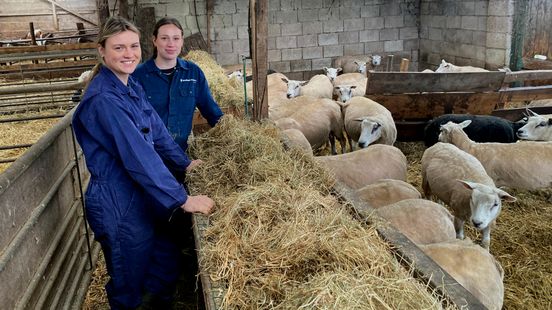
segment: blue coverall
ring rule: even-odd
[[[132,75],[144,87],[148,100],[157,112],[175,140],[184,150],[187,150],[187,141],[192,129],[192,122],[195,109],[197,107],[202,115],[208,122],[211,127],[215,126],[218,121],[222,117],[223,113],[211,95],[207,81],[203,72],[197,65],[191,62],[178,58],[176,67],[171,80],[157,68],[153,59],[151,59],[139,65]]]
[[[123,309],[139,307],[144,290],[169,298],[180,273],[179,248],[157,232],[156,227],[168,223],[172,214],[187,200],[187,194],[183,186],[173,177],[173,173],[184,173],[190,161],[180,146],[174,142],[160,118],[148,102],[141,86],[130,77],[126,87],[107,67],[103,66],[91,82],[73,116],[73,126],[76,137],[82,149],[91,175],[85,198],[87,220],[103,250],[110,279],[106,287],[111,309]],[[165,163],[171,164],[170,170]]]

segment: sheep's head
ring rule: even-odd
[[[479,183],[466,181],[462,180],[458,180],[466,189],[471,190],[470,206],[471,212],[470,221],[475,228],[479,230],[485,229],[493,221],[494,221],[499,214],[501,210],[502,201],[513,202],[517,199],[504,191],[495,187]]]
[[[366,73],[367,69],[367,62],[363,61],[354,61],[354,62],[358,67],[357,72],[362,73]]]
[[[338,75],[342,70],[342,68],[332,68],[324,67],[323,69],[325,73],[325,75],[329,78],[332,83]]]
[[[354,85],[351,86],[347,85],[341,85],[339,86],[335,86],[334,89],[334,93],[337,97],[337,101],[345,103],[353,97],[353,90],[357,87]]]
[[[445,61],[443,58],[442,61],[438,68],[434,71],[437,73],[442,73],[451,72],[451,69],[452,71],[454,65]]]
[[[307,84],[309,82],[307,81],[288,80],[283,78],[282,79],[283,81],[287,83],[287,91],[286,95],[288,99],[290,99],[299,96],[301,93],[301,87]]]
[[[549,141],[552,137],[552,118],[542,116],[534,112],[527,108],[527,116],[523,118],[526,120],[526,124],[517,130],[516,135],[519,139],[528,140],[541,141]]]
[[[471,120],[467,120],[460,123],[458,124],[451,121],[447,122],[447,123],[440,126],[440,132],[438,137],[438,141],[448,143],[452,143],[453,138],[452,138],[454,133],[459,131],[463,133],[463,128],[467,127],[470,123],[471,125]]]
[[[361,133],[358,142],[359,148],[366,148],[371,144],[379,140],[383,133],[383,128],[382,124],[376,121],[370,119],[366,117],[354,119],[354,121],[360,121]]]

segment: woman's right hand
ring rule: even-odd
[[[214,206],[214,201],[206,195],[198,195],[194,196],[188,196],[187,200],[181,207],[185,212],[194,213],[210,214]]]

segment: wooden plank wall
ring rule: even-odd
[[[527,19],[525,30],[525,33],[523,45],[523,56],[526,57],[531,58],[536,54],[546,55],[548,59],[552,59],[552,1],[546,0],[529,0]]]

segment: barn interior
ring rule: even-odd
[[[189,253],[189,263],[196,267],[182,279],[174,309],[301,308],[439,308],[487,307],[398,229],[379,223],[372,206],[359,200],[354,191],[322,172],[312,159],[283,147],[276,129],[267,124],[269,109],[267,77],[269,69],[282,73],[290,79],[309,80],[342,56],[379,57],[368,73],[365,96],[383,105],[391,112],[397,129],[397,146],[409,162],[406,181],[422,194],[421,157],[424,152],[423,129],[429,120],[444,114],[494,115],[514,122],[524,117],[527,105],[538,114],[552,114],[552,106],[531,101],[552,99],[551,3],[541,0],[517,1],[484,0],[472,1],[403,0],[330,1],[178,0],[154,1],[47,1],[31,0],[4,7],[0,16],[0,213],[0,249],[0,302],[11,308],[57,308],[108,309],[104,286],[108,278],[100,250],[83,217],[83,196],[88,177],[82,153],[71,135],[70,118],[84,85],[77,77],[98,62],[95,41],[100,23],[111,15],[122,15],[135,22],[144,33],[150,33],[156,20],[166,15],[178,18],[185,27],[184,59],[198,63],[208,78],[213,95],[228,116],[219,128],[210,129],[198,112],[193,122],[197,140],[189,152],[212,163],[234,162],[219,172],[206,168],[191,176],[190,187],[195,191],[212,193],[220,207],[211,217],[193,215],[196,250]],[[503,309],[546,309],[552,302],[551,236],[552,188],[536,190],[509,189],[517,202],[505,204],[493,228],[490,252],[504,271]],[[423,69],[436,70],[443,59],[456,65],[481,67],[492,72],[422,74]],[[228,79],[225,73],[238,67],[250,73],[254,87],[246,90],[242,81]],[[142,59],[151,58],[152,44],[148,35],[141,36]],[[291,246],[274,248],[273,234],[289,241]],[[262,239],[248,239],[259,222],[270,223],[257,232]],[[473,241],[481,234],[470,226],[465,234]],[[315,156],[330,156],[329,147],[313,150]],[[223,138],[230,153],[216,143]],[[287,216],[282,219],[273,213],[278,210]],[[299,175],[295,184],[286,184]],[[370,257],[365,261],[354,255]]]

